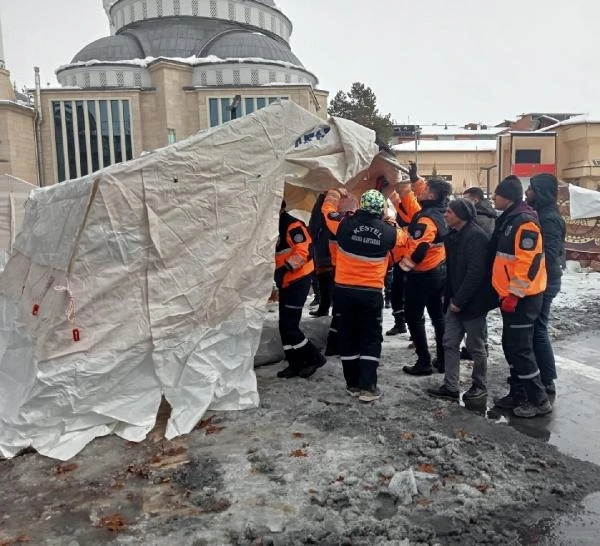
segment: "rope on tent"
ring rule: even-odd
[[[68,321],[74,326],[75,310],[75,303],[73,293],[70,287],[68,279],[67,280],[66,286],[55,286],[54,289],[59,292],[65,292],[68,298],[68,301],[65,313]],[[73,328],[72,333],[74,342],[80,341],[80,333],[78,328]]]

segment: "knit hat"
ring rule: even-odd
[[[469,222],[473,221],[476,216],[476,210],[474,205],[469,200],[462,198],[458,198],[453,200],[449,204],[449,208],[455,213],[457,217],[464,221]]]
[[[370,213],[377,216],[381,216],[385,210],[386,200],[382,193],[373,189],[369,190],[362,195],[360,201],[360,209]]]
[[[515,203],[519,203],[523,201],[523,197],[524,193],[522,184],[519,178],[513,175],[510,175],[500,182],[500,184],[496,187],[495,194]]]

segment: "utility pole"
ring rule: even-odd
[[[486,198],[490,198],[489,197],[491,193],[490,178],[490,171],[497,167],[497,165],[491,165],[493,166],[485,167],[480,167],[480,170],[485,171],[487,180],[486,181],[486,191],[487,193]]]
[[[415,126],[415,163],[416,164],[418,169],[418,145],[421,127],[417,125],[418,126]]]
[[[40,71],[39,67],[34,67],[35,83],[35,107],[34,130],[36,149],[36,155],[38,180],[38,184],[41,188],[44,184],[44,160],[41,133],[41,127],[43,120],[43,110],[41,102],[41,88]]]

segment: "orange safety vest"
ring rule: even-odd
[[[497,222],[496,234],[498,241],[492,271],[492,284],[501,300],[511,294],[520,298],[540,294],[546,290],[547,282],[547,275],[541,230],[534,211],[524,203],[519,205],[507,217],[501,216]]]
[[[282,288],[286,288],[292,283],[310,274],[314,271],[314,263],[310,255],[309,248],[312,240],[306,226],[302,221],[295,218],[285,211],[280,217],[279,228],[279,236],[276,248],[275,263],[276,270],[284,266],[287,270],[283,276]]]
[[[442,205],[433,204],[421,209],[413,215],[408,228],[408,239],[405,254],[400,263],[400,267],[405,271],[424,272],[430,271],[440,266],[447,259],[443,239],[448,232],[448,228],[444,217]],[[416,199],[411,191],[409,200],[402,199],[402,205],[407,201],[411,204],[406,210],[415,211]]]
[[[405,231],[391,225],[379,218],[364,211],[358,210],[354,215],[345,217],[341,222],[337,231],[337,235],[339,246],[335,278],[336,286],[351,288],[371,289],[379,291],[384,287],[385,277],[389,268],[390,259],[395,262],[400,260],[407,240],[407,236]]]
[[[397,213],[403,226],[408,226],[416,214],[422,210],[414,192],[411,191],[399,201],[394,204]]]

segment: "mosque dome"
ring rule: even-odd
[[[144,58],[145,56],[143,51],[139,44],[130,36],[124,34],[101,38],[87,45],[73,58],[72,63],[92,61],[92,60],[105,61],[118,61]]]
[[[239,31],[235,30],[224,33],[216,38],[203,49],[200,56],[205,56],[212,55],[222,58],[258,58],[277,61],[289,62],[298,66],[302,66],[301,62],[292,52],[288,46],[276,40],[261,33],[242,30]]]
[[[155,59],[168,59],[189,64],[195,67],[212,63],[214,68],[194,69],[194,85],[258,85],[280,83],[318,84],[317,78],[305,68],[289,46],[292,23],[272,0],[194,0],[187,2],[176,0],[104,0],[104,6],[110,20],[112,35],[89,43],[75,55],[70,63],[57,69],[58,80],[63,85],[90,87],[130,86],[141,87],[151,86],[148,64]],[[215,72],[221,70],[223,77]]]

